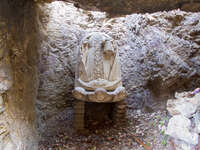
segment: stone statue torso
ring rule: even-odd
[[[78,63],[77,70],[78,68],[77,75],[77,86],[83,87],[87,90],[94,90],[97,88],[103,88],[107,90],[113,90],[117,88],[119,86],[121,86],[121,78],[120,65],[119,61],[118,52],[114,43],[112,39],[107,35],[103,33],[95,32],[94,32],[85,37],[82,42],[80,50],[78,56]]]
[[[126,92],[124,87],[122,85],[120,66],[118,51],[113,39],[104,33],[97,32],[93,32],[85,36],[86,37],[82,40],[77,59],[77,64],[75,82],[75,89],[73,90],[73,94],[76,99],[84,101],[97,102],[115,102],[123,100],[126,96]]]

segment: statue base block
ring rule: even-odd
[[[116,102],[124,100],[126,96],[126,92],[124,87],[119,87],[117,88],[113,91],[106,91],[106,90],[102,88],[98,88],[94,91],[86,91],[84,88],[80,87],[76,87],[73,92],[73,95],[76,99],[84,101],[93,102],[100,102],[98,103],[105,102]]]

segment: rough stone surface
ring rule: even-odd
[[[85,88],[83,89],[93,91],[99,88],[103,88],[103,89],[112,91],[116,89],[117,87],[121,87],[122,85],[121,72],[120,65],[120,61],[117,47],[115,42],[111,37],[106,34],[102,32],[93,32],[86,35],[81,42],[79,47],[78,54],[76,59],[77,63],[76,74],[76,79],[75,86]]]
[[[104,89],[101,88],[97,89],[96,90],[91,92],[92,91],[87,91],[84,89],[80,87],[78,87],[73,90],[73,92],[74,98],[85,101],[90,102],[96,102],[101,103],[106,102],[104,103],[109,102],[115,102],[123,100],[125,100],[126,96],[126,92],[124,87],[119,87],[117,88],[113,91],[109,91],[109,92]]]
[[[38,61],[37,45],[38,43],[36,33],[37,35],[37,31],[35,21],[36,14],[35,12],[34,5],[31,1],[24,3],[26,1],[23,0],[19,3],[15,3],[15,1],[7,0],[2,0],[0,3],[0,69],[0,95],[1,99],[0,106],[0,150],[38,150],[38,138],[36,130],[35,107],[35,102],[37,93],[38,85],[37,67]]]
[[[169,114],[173,116],[169,121],[169,122],[166,133],[170,136],[172,144],[176,149],[185,150],[191,150],[196,149],[195,147],[197,146],[198,142],[198,138],[200,130],[200,112],[199,114],[200,108],[200,94],[198,93],[198,89],[193,90],[195,91],[189,92],[175,93],[175,98],[177,99],[169,99],[167,103],[167,109],[169,113]]]
[[[200,11],[200,1],[198,0],[125,0],[127,1],[121,0],[73,0],[61,0],[63,1],[67,1],[74,2],[74,4],[77,8],[81,8],[79,7],[89,10],[99,10],[108,12],[110,16],[122,15],[136,13],[151,13],[159,11],[169,10],[181,8],[179,9],[186,11],[190,11],[195,12]],[[50,2],[54,0],[45,0],[48,2],[49,1]],[[35,0],[38,1],[44,1],[42,0]]]
[[[198,111],[194,116],[194,120],[195,126],[194,131],[199,134],[200,132],[200,113]]]
[[[35,128],[35,102],[38,88],[37,63],[40,61],[40,83],[37,105],[38,120],[40,129],[44,132],[48,130],[43,130],[47,122],[56,115],[71,104],[72,97],[71,93],[74,83],[74,67],[75,62],[74,55],[82,38],[87,32],[100,31],[106,33],[117,41],[121,58],[124,84],[128,90],[128,104],[133,108],[145,106],[150,109],[159,108],[158,104],[158,100],[165,100],[173,94],[175,89],[191,89],[200,84],[200,54],[199,50],[200,46],[200,39],[199,35],[200,31],[200,13],[187,13],[179,10],[167,12],[160,12],[152,14],[137,14],[116,18],[107,18],[107,14],[99,12],[92,12],[80,9],[70,4],[63,2],[54,2],[47,4],[38,4],[38,8],[37,12],[39,15],[37,22],[39,24],[40,34],[37,33],[37,29],[35,25],[35,15],[34,4],[28,0],[21,0],[20,2],[12,0],[2,0],[0,3],[0,39],[1,44],[0,59],[1,92],[2,100],[1,104],[0,125],[2,130],[0,130],[1,149],[13,149],[20,150],[25,149],[32,150],[36,150],[38,139]],[[42,41],[40,48],[41,56],[40,60],[37,51],[37,37]],[[183,6],[187,11],[187,8],[192,9],[191,5],[186,2]],[[193,7],[198,10],[198,2],[194,0]],[[3,2],[9,4],[4,7]],[[105,109],[101,108],[100,112]],[[4,42],[5,38],[8,41]]]
[[[177,93],[176,96],[177,99],[174,99],[168,100],[167,105],[167,109],[170,114],[170,115],[174,116],[175,115],[182,115],[188,118],[192,117],[192,115],[194,115],[198,109],[200,105],[200,94],[197,94],[193,97],[187,97],[186,95],[182,96],[177,96]]]
[[[46,122],[55,116],[67,107],[71,105],[72,96],[71,92],[74,84],[75,68],[75,55],[81,40],[87,33],[97,31],[103,32],[107,34],[115,40],[117,44],[121,61],[123,84],[127,90],[128,95],[127,99],[129,107],[136,108],[140,108],[144,107],[147,110],[153,110],[165,107],[165,100],[173,97],[175,91],[191,89],[197,87],[200,83],[200,41],[199,35],[200,31],[200,13],[189,13],[177,10],[166,12],[159,12],[151,14],[136,14],[115,18],[106,18],[107,14],[102,12],[88,11],[76,8],[72,4],[58,1],[46,4],[38,4],[38,14],[39,12],[38,22],[40,26],[41,39],[42,43],[40,49],[41,54],[40,67],[40,87],[38,92],[37,109],[40,127],[41,129],[45,128]]]
[[[190,132],[191,128],[191,121],[187,118],[183,116],[179,115],[175,115],[177,116],[173,116],[169,121],[167,129],[165,133],[170,136],[176,139],[181,140],[187,143],[188,144],[197,145],[198,143],[198,134],[193,132]]]
[[[191,144],[189,144],[183,141],[175,139],[173,139],[173,143],[172,143],[176,149],[177,150],[195,150],[196,148],[197,147]]]

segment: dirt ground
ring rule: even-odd
[[[73,128],[73,109],[67,109],[60,114],[53,122],[51,119],[51,123],[56,123],[57,127],[55,130],[55,124],[50,124],[48,127],[49,130],[53,130],[53,126],[54,128],[55,134],[50,133],[50,132],[43,137],[40,142],[39,150],[147,150],[140,144],[134,139],[134,136],[141,141],[146,145],[152,149],[150,150],[168,150],[172,149],[170,146],[170,141],[167,135],[165,135],[164,131],[168,122],[169,118],[166,111],[159,111],[151,113],[145,113],[140,110],[133,110],[129,108],[127,111],[127,123],[125,126],[121,127],[115,124],[113,124],[111,120],[108,120],[103,123],[98,124],[95,122],[91,124],[87,127],[88,131],[83,134],[77,133]]]

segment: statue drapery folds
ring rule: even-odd
[[[78,56],[78,63],[77,70],[78,68],[77,77],[77,84],[87,90],[94,90],[98,88],[103,88],[107,90],[113,90],[117,88],[119,86],[121,86],[121,75],[119,58],[117,49],[115,44],[113,40],[107,35],[103,33],[96,32],[90,34],[83,39],[80,50]]]

